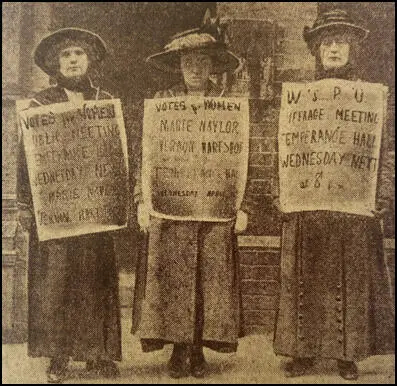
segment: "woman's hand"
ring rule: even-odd
[[[273,204],[276,209],[280,212],[282,212],[281,209],[279,197],[275,197],[273,200]]]
[[[273,206],[278,210],[281,215],[281,220],[286,222],[290,220],[292,215],[291,213],[285,213],[281,210],[281,206],[280,202],[279,197],[275,197],[273,200]]]
[[[25,204],[18,204],[18,221],[21,225],[23,230],[26,231],[30,231],[33,218],[33,213],[32,208]]]
[[[248,214],[241,210],[240,209],[237,213],[237,215],[235,225],[235,232],[238,233],[245,231],[248,225]]]
[[[387,208],[382,208],[382,209],[371,211],[374,215],[374,218],[379,219],[381,219],[387,214],[388,210]]]
[[[150,222],[150,218],[149,209],[147,205],[141,202],[138,206],[137,211],[138,223],[142,232],[147,233],[149,229]]]
[[[371,211],[376,219],[381,219],[389,212],[390,208],[390,203],[386,200],[379,200],[374,211]]]

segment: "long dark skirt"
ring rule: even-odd
[[[382,233],[380,221],[368,217],[326,212],[308,212],[295,215],[291,220],[283,224],[281,267],[281,295],[275,334],[274,349],[277,354],[295,357],[318,357],[357,361],[376,354],[394,353],[394,310],[390,286],[390,279],[384,257]]]
[[[243,335],[240,279],[236,237],[233,231],[234,223],[184,222],[152,218],[146,250],[142,255],[137,272],[133,313],[133,333],[137,333],[141,339],[143,351],[161,350],[166,343],[200,343],[207,347],[220,352],[234,352],[237,348],[237,339]]]
[[[28,288],[29,304],[29,328],[28,351],[30,356],[36,357],[40,356],[51,357],[58,355],[67,355],[78,361],[85,361],[98,358],[117,360],[121,360],[121,331],[118,286],[118,274],[112,237],[108,234],[104,233],[43,242],[38,243],[36,231],[32,229],[29,252]]]

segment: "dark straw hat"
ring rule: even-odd
[[[365,39],[368,35],[369,31],[355,23],[345,10],[336,9],[331,11],[325,12],[319,15],[311,28],[306,26],[303,32],[303,37],[309,48],[312,49],[314,42],[318,36],[326,31],[330,31],[334,30],[339,31],[346,31],[351,33],[355,35],[361,41]]]
[[[240,65],[240,59],[226,48],[226,44],[222,41],[217,33],[219,30],[217,24],[213,24],[207,12],[201,27],[185,31],[173,36],[162,52],[149,56],[146,61],[161,70],[168,72],[180,73],[180,57],[182,53],[193,51],[201,52],[208,55],[212,58],[213,64],[212,73],[219,74],[228,71],[234,72]],[[215,23],[220,23],[218,18]]]
[[[107,51],[106,44],[100,36],[87,30],[72,27],[70,28],[66,28],[60,29],[43,38],[35,49],[34,58],[35,63],[45,72],[49,75],[55,75],[58,68],[55,64],[56,61],[53,60],[52,56],[54,56],[54,48],[65,41],[74,41],[88,47],[90,52],[93,53],[94,59],[97,61],[102,61],[106,55]]]

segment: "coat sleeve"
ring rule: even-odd
[[[138,158],[137,156],[135,171],[134,175],[135,183],[133,193],[133,200],[135,204],[138,204],[143,202],[142,189],[142,179],[141,175],[142,169],[142,156],[141,154]]]
[[[248,180],[246,187],[242,203],[241,202],[240,210],[244,211],[244,212],[252,215],[255,211],[255,200],[250,191],[252,191],[252,187],[250,187],[250,184]]]
[[[244,194],[242,202],[239,209],[249,214],[253,214],[255,211],[256,201],[254,193],[255,191],[254,187],[254,183],[250,177],[249,174],[251,159],[251,146],[249,147],[248,172],[248,173],[246,185]]]
[[[28,172],[26,157],[24,147],[21,139],[18,144],[17,165],[17,181],[16,185],[17,195],[17,199],[18,205],[20,209],[27,209],[32,210],[32,196],[29,179]]]
[[[16,183],[17,201],[19,209],[24,209],[33,210],[33,202],[30,184],[28,172],[28,169],[25,151],[23,144],[22,135],[20,137],[17,148],[17,179]],[[29,108],[37,107],[41,105],[36,99],[32,99],[29,105]]]
[[[378,181],[377,188],[377,200],[376,205],[379,209],[384,208],[390,209],[393,201],[394,193],[394,160],[391,154],[388,150],[389,146],[388,129],[387,125],[385,123],[382,135],[382,140],[380,152],[379,163]]]
[[[277,156],[275,161],[276,165],[275,169],[274,174],[272,177],[271,186],[271,193],[273,200],[277,198],[279,198],[280,194],[279,181],[279,166],[280,168],[278,153],[279,155],[279,149],[277,137],[276,138],[276,154]]]
[[[393,168],[394,161],[389,153],[386,150],[381,157],[382,167],[379,176],[378,188],[377,201],[377,206],[381,208],[386,208],[391,209],[394,193],[394,166]]]
[[[114,99],[114,96],[108,92],[101,89],[98,89],[98,99],[101,100]]]

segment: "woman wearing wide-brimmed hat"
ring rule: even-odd
[[[51,357],[51,362],[48,371],[48,382],[59,383],[66,377],[69,358],[87,362],[87,369],[97,372],[105,376],[114,376],[118,374],[117,365],[112,361],[121,361],[121,335],[118,287],[118,275],[112,236],[106,233],[102,233],[42,242],[38,241],[36,224],[33,215],[29,244],[28,291],[29,302],[28,337],[28,354],[33,357]],[[36,48],[34,55],[35,63],[56,82],[55,86],[46,89],[36,94],[32,100],[31,107],[71,101],[111,99],[112,95],[91,84],[90,75],[105,58],[106,48],[104,41],[97,34],[78,28],[64,28],[53,33],[43,39]],[[22,149],[20,153],[20,163],[18,179],[18,197],[22,218],[25,211],[33,213],[32,199],[25,156]]]
[[[141,340],[143,351],[161,350],[167,343],[173,344],[174,349],[169,364],[169,374],[173,377],[177,378],[191,374],[196,377],[204,376],[206,365],[203,352],[203,345],[219,352],[234,352],[237,348],[237,340],[241,333],[241,308],[235,231],[243,230],[246,226],[247,214],[241,210],[236,214],[237,221],[225,222],[175,221],[158,218],[148,214],[138,188],[134,199],[139,203],[138,212],[138,220],[142,228],[148,228],[148,254],[143,255],[137,274],[135,294],[133,332],[137,332]],[[219,28],[216,23],[205,22],[201,28],[183,32],[173,37],[163,52],[151,56],[146,60],[161,70],[181,74],[182,82],[168,90],[158,92],[154,98],[180,97],[188,95],[197,95],[218,97],[225,96],[224,90],[210,82],[210,75],[233,71],[239,66],[239,59],[228,50],[217,34]],[[248,202],[246,198],[241,208],[248,212]]]
[[[390,200],[387,194],[387,179],[381,178],[378,183],[377,206],[374,218],[328,211],[302,212],[288,215],[283,224],[281,260],[281,294],[275,334],[274,347],[276,353],[294,358],[286,365],[286,376],[297,376],[305,374],[312,366],[316,358],[336,359],[340,375],[347,380],[355,380],[358,376],[357,362],[373,355],[394,353],[394,316],[389,277],[384,258],[381,218],[390,207]],[[358,45],[368,34],[367,30],[354,22],[344,10],[333,10],[319,15],[312,28],[305,27],[304,38],[316,60],[316,79],[334,78],[357,81]]]

